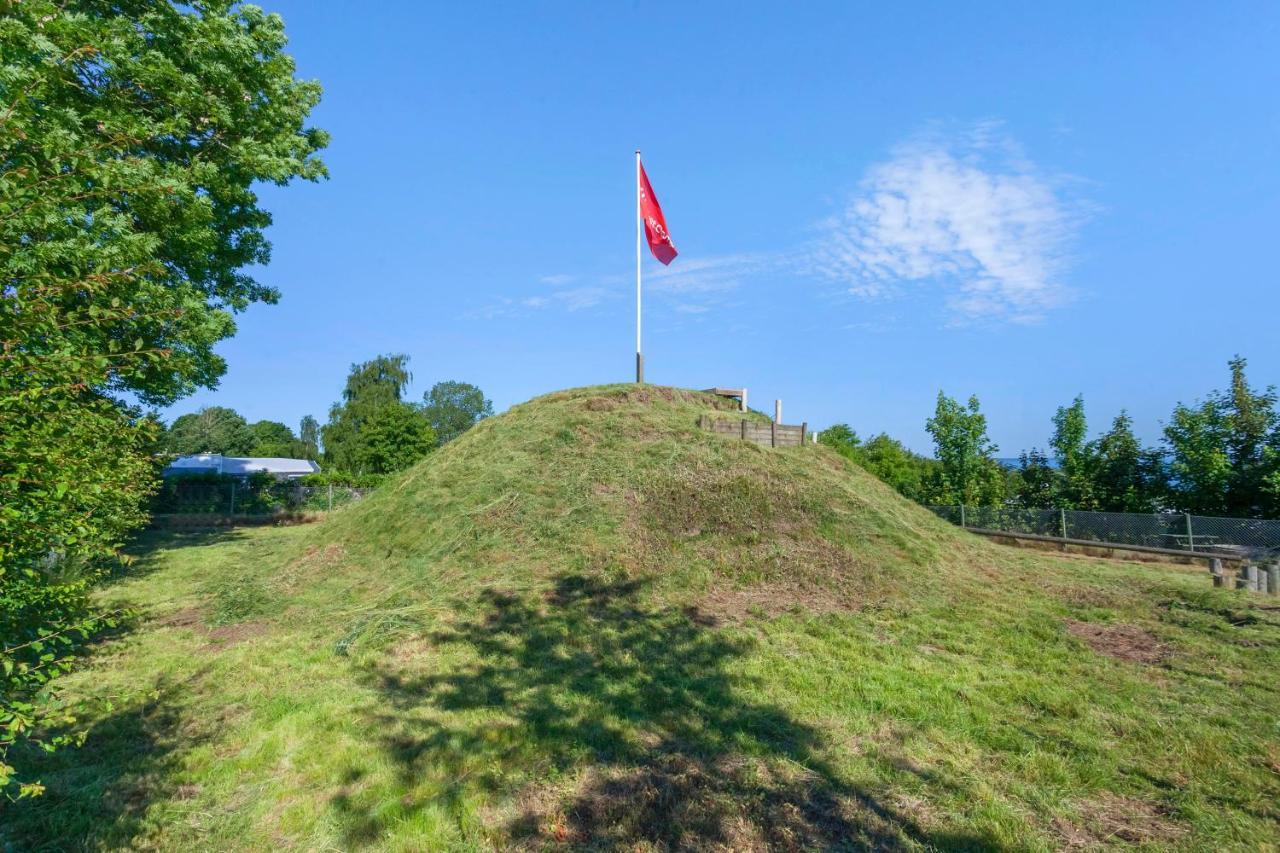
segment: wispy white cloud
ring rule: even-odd
[[[619,295],[607,287],[586,286],[577,288],[558,290],[545,295],[538,295],[515,299],[508,297],[500,297],[489,305],[464,315],[470,318],[488,320],[519,315],[526,312],[561,307],[569,311],[576,311],[593,307],[607,300],[615,298]]]
[[[603,287],[581,287],[568,290],[557,291],[552,294],[552,298],[557,301],[571,311],[592,307],[616,295]]]
[[[891,297],[910,285],[933,285],[943,290],[954,321],[1002,320],[1032,323],[1071,297],[1062,279],[1068,260],[1068,245],[1079,224],[1084,208],[1065,199],[1056,180],[1034,167],[994,124],[982,124],[957,138],[932,134],[895,149],[890,159],[871,168],[846,208],[821,225],[822,235],[804,264],[810,271],[845,284],[850,295],[876,299]]]
[[[1068,194],[1069,182],[1032,164],[997,122],[984,122],[951,132],[931,131],[894,148],[885,160],[870,167],[842,209],[818,224],[816,238],[800,245],[762,252],[679,258],[670,267],[645,266],[644,289],[676,313],[695,316],[725,302],[730,293],[756,280],[778,280],[834,283],[840,293],[860,299],[888,301],[910,293],[932,293],[941,298],[950,323],[1034,323],[1073,296],[1065,281],[1070,259],[1070,246],[1089,207]],[[558,307],[574,312],[628,295],[634,280],[629,272],[596,276],[588,286],[566,287],[587,277],[559,272],[537,278],[549,291],[522,299],[505,298],[476,316],[495,316]]]
[[[701,314],[710,310],[708,306],[694,303],[681,303],[674,306],[674,310],[679,313],[686,314]]]
[[[776,267],[778,262],[777,256],[762,254],[738,254],[677,260],[671,265],[647,272],[644,277],[645,287],[651,291],[676,295],[722,293],[736,289],[746,280]]]

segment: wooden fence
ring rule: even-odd
[[[715,419],[705,415],[700,418],[700,427],[718,434],[735,437],[764,446],[774,447],[803,446],[808,436],[807,422],[797,425],[789,425],[772,422],[764,423],[746,419],[737,420]]]

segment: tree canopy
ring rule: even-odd
[[[455,381],[443,381],[435,384],[424,396],[424,411],[434,430],[440,444],[447,443],[475,425],[479,420],[493,415],[493,407],[480,388],[470,383]]]
[[[976,396],[971,396],[966,406],[939,392],[934,416],[927,421],[926,428],[934,440],[936,457],[941,465],[936,477],[936,496],[940,502],[950,504],[988,505],[999,502],[1003,491],[1003,474],[991,455],[999,448],[988,438],[986,417],[980,412],[980,404]]]
[[[98,2],[88,0],[0,2],[0,507],[0,578],[7,586],[50,595],[54,582],[41,573],[52,555],[64,562],[112,555],[125,532],[143,522],[143,503],[155,485],[148,453],[157,426],[121,396],[148,405],[168,404],[201,386],[212,387],[226,367],[213,346],[234,332],[233,314],[279,295],[245,270],[269,262],[268,213],[259,206],[254,183],[321,178],[326,170],[316,155],[327,137],[305,123],[321,92],[317,83],[296,80],[280,17],[229,0]],[[27,664],[5,654],[5,680],[0,685],[0,753],[33,728],[36,704],[14,704],[39,690]],[[7,641],[62,630],[75,608],[32,609],[8,594],[0,600]],[[0,790],[9,782],[8,766],[0,759]]]
[[[203,408],[194,413],[178,416],[170,426],[164,438],[164,450],[173,454],[219,453],[234,456],[249,455],[255,443],[255,438],[245,418],[233,409],[214,406]]]
[[[1228,362],[1232,381],[1227,391],[1216,391],[1194,406],[1179,404],[1164,432],[1169,457],[1170,491],[1173,502],[1182,510],[1199,514],[1274,517],[1280,515],[1280,413],[1276,409],[1277,395],[1273,386],[1260,391],[1251,387],[1245,374],[1247,360],[1237,357]]]
[[[342,394],[342,402],[332,405],[328,422],[321,430],[327,463],[333,470],[355,475],[391,473],[406,468],[436,446],[436,437],[429,420],[420,406],[402,401],[403,394],[412,377],[408,369],[409,357],[400,353],[379,357],[352,366]]]

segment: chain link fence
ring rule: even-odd
[[[1099,512],[1055,509],[1022,509],[990,507],[928,506],[936,515],[959,526],[1010,533],[1019,533],[1050,537],[1253,557],[1280,556],[1280,520],[1212,517],[1170,512],[1144,514]]]
[[[373,489],[336,485],[304,486],[291,481],[272,480],[268,482],[257,478],[220,478],[215,482],[189,477],[174,477],[166,480],[153,500],[152,511],[158,514],[206,514],[263,516],[289,511],[317,511],[333,509],[361,499]]]

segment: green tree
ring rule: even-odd
[[[400,354],[377,357],[367,362],[352,365],[343,393],[343,400],[331,408],[328,422],[321,430],[325,451],[326,465],[334,470],[356,475],[383,474],[403,469],[427,453],[435,445],[435,437],[428,419],[419,407],[402,401],[403,394],[412,377],[408,369],[408,356]],[[399,451],[389,445],[394,441],[405,442]]]
[[[913,452],[900,442],[881,432],[865,442],[858,449],[856,459],[863,467],[907,498],[922,503],[931,503],[933,496],[930,492],[930,484],[937,479],[939,465],[937,461]]]
[[[1049,442],[1058,463],[1058,492],[1054,501],[1060,508],[1088,510],[1094,508],[1094,500],[1091,492],[1092,478],[1092,460],[1087,435],[1087,420],[1085,414],[1083,396],[1077,395],[1070,406],[1058,408],[1052,420],[1054,429]]]
[[[1018,507],[1029,508],[1053,508],[1058,489],[1058,475],[1043,452],[1035,448],[1020,454],[1018,467],[1011,491],[1011,502]]]
[[[1231,461],[1226,448],[1226,425],[1215,402],[1211,399],[1194,407],[1178,404],[1163,432],[1169,456],[1170,496],[1173,505],[1181,511],[1212,515],[1227,515],[1229,502],[1228,495],[1232,478]]]
[[[249,456],[256,440],[245,418],[231,408],[213,406],[202,408],[196,412],[182,415],[175,419],[165,435],[163,442],[164,449],[169,453],[180,454],[219,453],[232,456]]]
[[[903,444],[883,432],[863,442],[852,428],[843,423],[830,426],[819,434],[819,442],[853,461],[909,499],[922,503],[930,503],[930,484],[937,474],[938,465],[936,461],[912,452]]]
[[[832,448],[842,455],[857,460],[857,452],[861,444],[861,440],[853,429],[844,423],[836,423],[819,432],[819,443]]]
[[[1158,451],[1143,449],[1133,432],[1131,419],[1123,409],[1114,420],[1110,429],[1090,446],[1092,474],[1091,491],[1096,509],[1109,512],[1145,513],[1158,509],[1166,489],[1162,460]]]
[[[355,464],[351,471],[358,475],[391,473],[408,468],[436,447],[436,438],[429,422],[418,407],[405,403],[396,403],[379,407],[371,412],[361,425],[359,442],[357,446]]]
[[[491,401],[486,399],[480,388],[469,383],[454,381],[445,381],[435,384],[424,396],[424,411],[440,444],[447,443],[475,425],[479,420],[494,415]]]
[[[297,451],[297,456],[304,459],[315,460],[320,457],[320,427],[316,419],[310,415],[306,415],[301,419],[299,433],[299,445]]]
[[[933,438],[940,467],[932,485],[932,498],[942,503],[981,506],[999,505],[1003,496],[1004,478],[999,466],[991,456],[999,449],[988,437],[986,420],[976,396],[970,396],[966,407],[939,391],[934,417],[927,421],[926,428]]]
[[[65,565],[113,556],[124,534],[144,519],[142,508],[154,486],[148,455],[155,425],[121,400],[123,394],[146,405],[170,403],[198,387],[213,385],[225,367],[213,346],[234,331],[233,313],[278,296],[243,271],[270,258],[264,231],[271,218],[258,204],[253,184],[323,176],[323,166],[314,155],[326,138],[304,124],[320,93],[317,84],[295,81],[280,19],[251,6],[211,0],[183,4],[154,0],[122,3],[0,0],[0,508],[0,623],[6,628],[0,683],[0,789],[11,790],[14,775],[3,760],[10,745],[34,734],[51,693],[23,677],[21,655],[11,656],[10,637],[63,631],[75,608],[70,594],[58,607],[28,607],[24,602],[56,599],[66,586],[43,570],[52,560]]]
[[[1226,392],[1213,392],[1206,400],[1194,406],[1178,405],[1163,433],[1169,458],[1170,498],[1179,510],[1201,514],[1274,517],[1280,513],[1275,484],[1280,476],[1280,414],[1276,412],[1277,394],[1272,386],[1260,392],[1250,387],[1245,374],[1246,360],[1237,356],[1229,362],[1232,383]]]
[[[284,423],[266,420],[260,420],[250,425],[248,429],[251,440],[247,455],[263,457],[292,457],[299,447],[299,442],[289,427]]]

